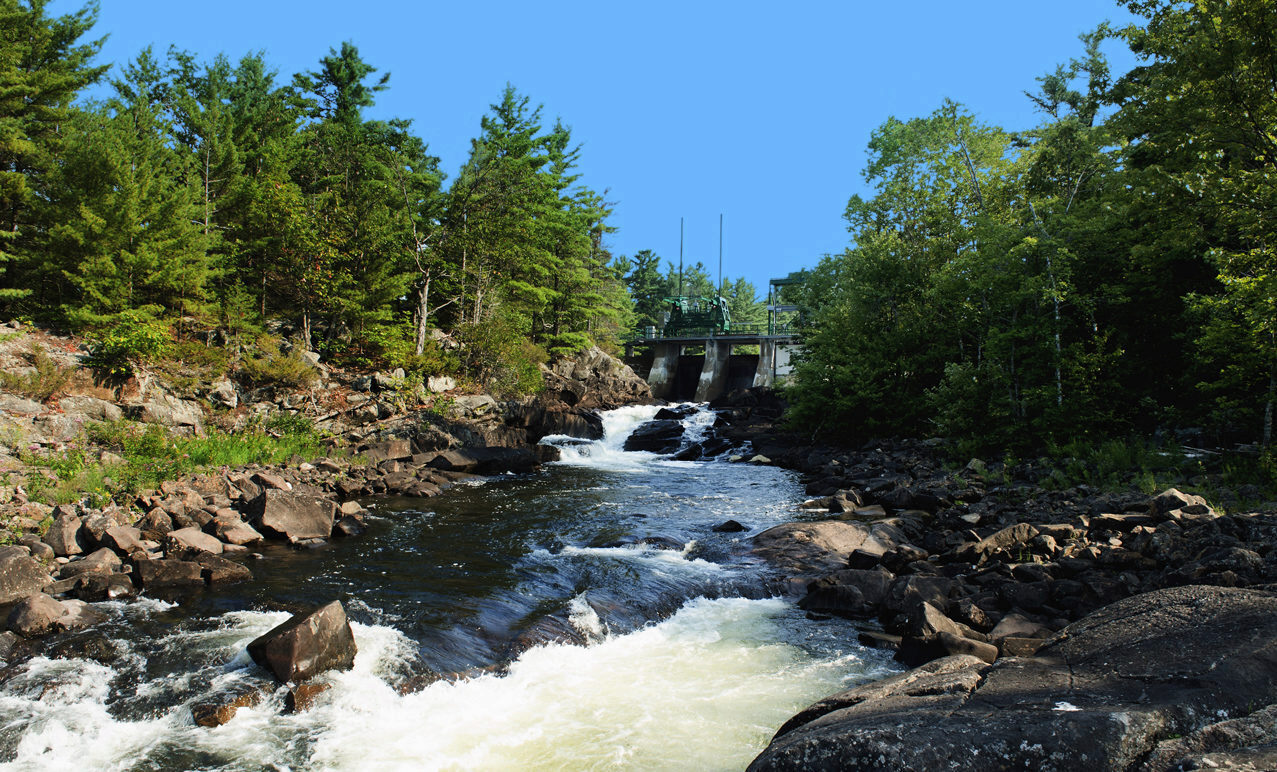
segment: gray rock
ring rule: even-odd
[[[59,400],[59,407],[67,414],[80,414],[90,419],[101,421],[118,421],[123,419],[123,411],[115,404],[98,398],[87,396],[69,396]]]
[[[336,502],[314,496],[278,490],[266,490],[248,504],[248,510],[256,527],[267,536],[277,536],[295,543],[307,539],[327,539],[331,535],[336,511]]]
[[[263,535],[236,515],[216,517],[212,522],[213,535],[222,542],[234,545],[245,545],[257,543],[263,540]]]
[[[140,529],[132,526],[115,526],[110,528],[103,534],[102,541],[105,546],[113,549],[120,554],[128,555],[136,551],[145,549],[142,543],[142,534]]]
[[[110,548],[103,547],[78,560],[63,565],[59,572],[59,577],[64,579],[87,573],[100,573],[107,574],[116,572],[121,568],[122,562],[119,556]]]
[[[179,551],[189,549],[220,555],[223,551],[223,545],[221,541],[197,528],[184,528],[168,532],[166,539],[166,550],[171,551]]]
[[[1200,586],[1167,589],[1119,601],[1072,625],[1031,658],[1002,659],[992,666],[971,657],[949,657],[889,679],[822,700],[788,722],[749,768],[755,770],[951,769],[956,770],[1025,769],[1043,770],[1134,769],[1163,742],[1189,736],[1224,719],[1249,715],[1277,703],[1277,593]]]
[[[85,602],[78,600],[59,601],[42,593],[37,593],[24,599],[14,607],[9,616],[7,622],[11,630],[25,637],[36,637],[58,632],[78,629],[96,624],[107,619],[106,615],[94,609]]]
[[[426,379],[426,383],[428,390],[434,393],[443,393],[457,388],[457,384],[455,379],[449,376],[431,376]]]
[[[239,403],[239,394],[233,383],[228,379],[223,379],[214,383],[208,394],[210,401],[228,409],[235,409]]]
[[[53,582],[48,572],[35,560],[31,557],[26,549],[14,546],[0,546],[0,605],[9,604],[40,591]]]
[[[351,668],[357,651],[352,631],[341,603],[333,601],[308,614],[298,614],[250,643],[247,650],[254,662],[266,669],[280,682],[301,682],[330,669],[345,670]]]
[[[137,574],[141,581],[146,591],[191,589],[204,586],[203,567],[195,561],[165,559],[163,560],[144,560],[136,562]]]
[[[80,537],[80,531],[82,524],[82,519],[73,515],[63,515],[55,518],[43,538],[44,542],[52,548],[56,556],[63,557],[82,554],[84,550],[84,545]]]
[[[907,540],[899,530],[886,523],[871,524],[847,521],[822,521],[807,523],[787,523],[769,529],[753,537],[753,552],[796,576],[810,576],[823,574],[844,568],[852,551],[859,550],[878,555],[882,554]]]
[[[142,404],[138,410],[138,421],[172,427],[188,427],[199,433],[203,431],[203,411],[198,402],[184,400],[165,394]]]
[[[45,411],[45,407],[39,403],[13,394],[5,393],[0,393],[0,410],[19,415],[31,416],[38,415]]]

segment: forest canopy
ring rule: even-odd
[[[1037,89],[1026,94],[1043,119],[1038,126],[1011,129],[985,124],[969,107],[947,100],[928,116],[885,121],[871,137],[864,177],[873,194],[851,197],[845,212],[852,246],[820,263],[804,289],[805,346],[792,395],[795,421],[813,431],[864,436],[899,434],[963,437],[972,448],[1031,449],[1048,442],[1198,427],[1212,441],[1238,440],[1270,444],[1277,370],[1277,251],[1277,6],[1265,0],[1131,1],[1123,3],[1141,22],[1118,30],[1104,24],[1082,38],[1078,57],[1039,77]],[[1115,78],[1100,47],[1108,40],[1127,45],[1138,60],[1134,70]]]

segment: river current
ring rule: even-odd
[[[39,656],[0,675],[0,769],[220,770],[615,769],[742,769],[790,715],[817,698],[893,670],[887,657],[856,644],[854,629],[837,621],[811,622],[789,602],[768,596],[765,568],[747,555],[750,535],[795,517],[802,490],[792,473],[772,467],[715,461],[685,462],[620,448],[626,436],[657,409],[633,406],[604,414],[605,438],[597,443],[550,437],[564,457],[536,475],[502,477],[431,498],[371,500],[368,534],[304,552],[269,546],[252,566],[257,579],[170,602],[151,598],[97,604],[111,620],[66,642],[59,656]],[[247,656],[246,644],[295,612],[337,598],[347,607],[359,650],[352,670],[318,677],[330,687],[306,713],[285,713],[284,695]],[[193,724],[190,706],[253,685],[266,686],[266,699],[212,730]],[[691,439],[706,431],[714,414],[702,410],[684,420]],[[731,518],[748,526],[744,533],[717,533],[712,528]]]

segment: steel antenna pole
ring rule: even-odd
[[[683,270],[684,224],[684,218],[680,217],[680,245],[679,282],[679,290],[678,295],[683,297]]]

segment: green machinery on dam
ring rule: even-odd
[[[647,326],[625,341],[627,359],[634,359],[635,349],[650,349],[651,360],[646,379],[655,397],[676,400],[709,401],[734,388],[774,385],[789,374],[791,353],[797,345],[793,322],[798,306],[780,302],[784,286],[801,283],[805,276],[799,273],[770,281],[766,323],[749,324],[732,321],[728,300],[720,296],[676,296],[662,299],[666,308],[663,327]]]

